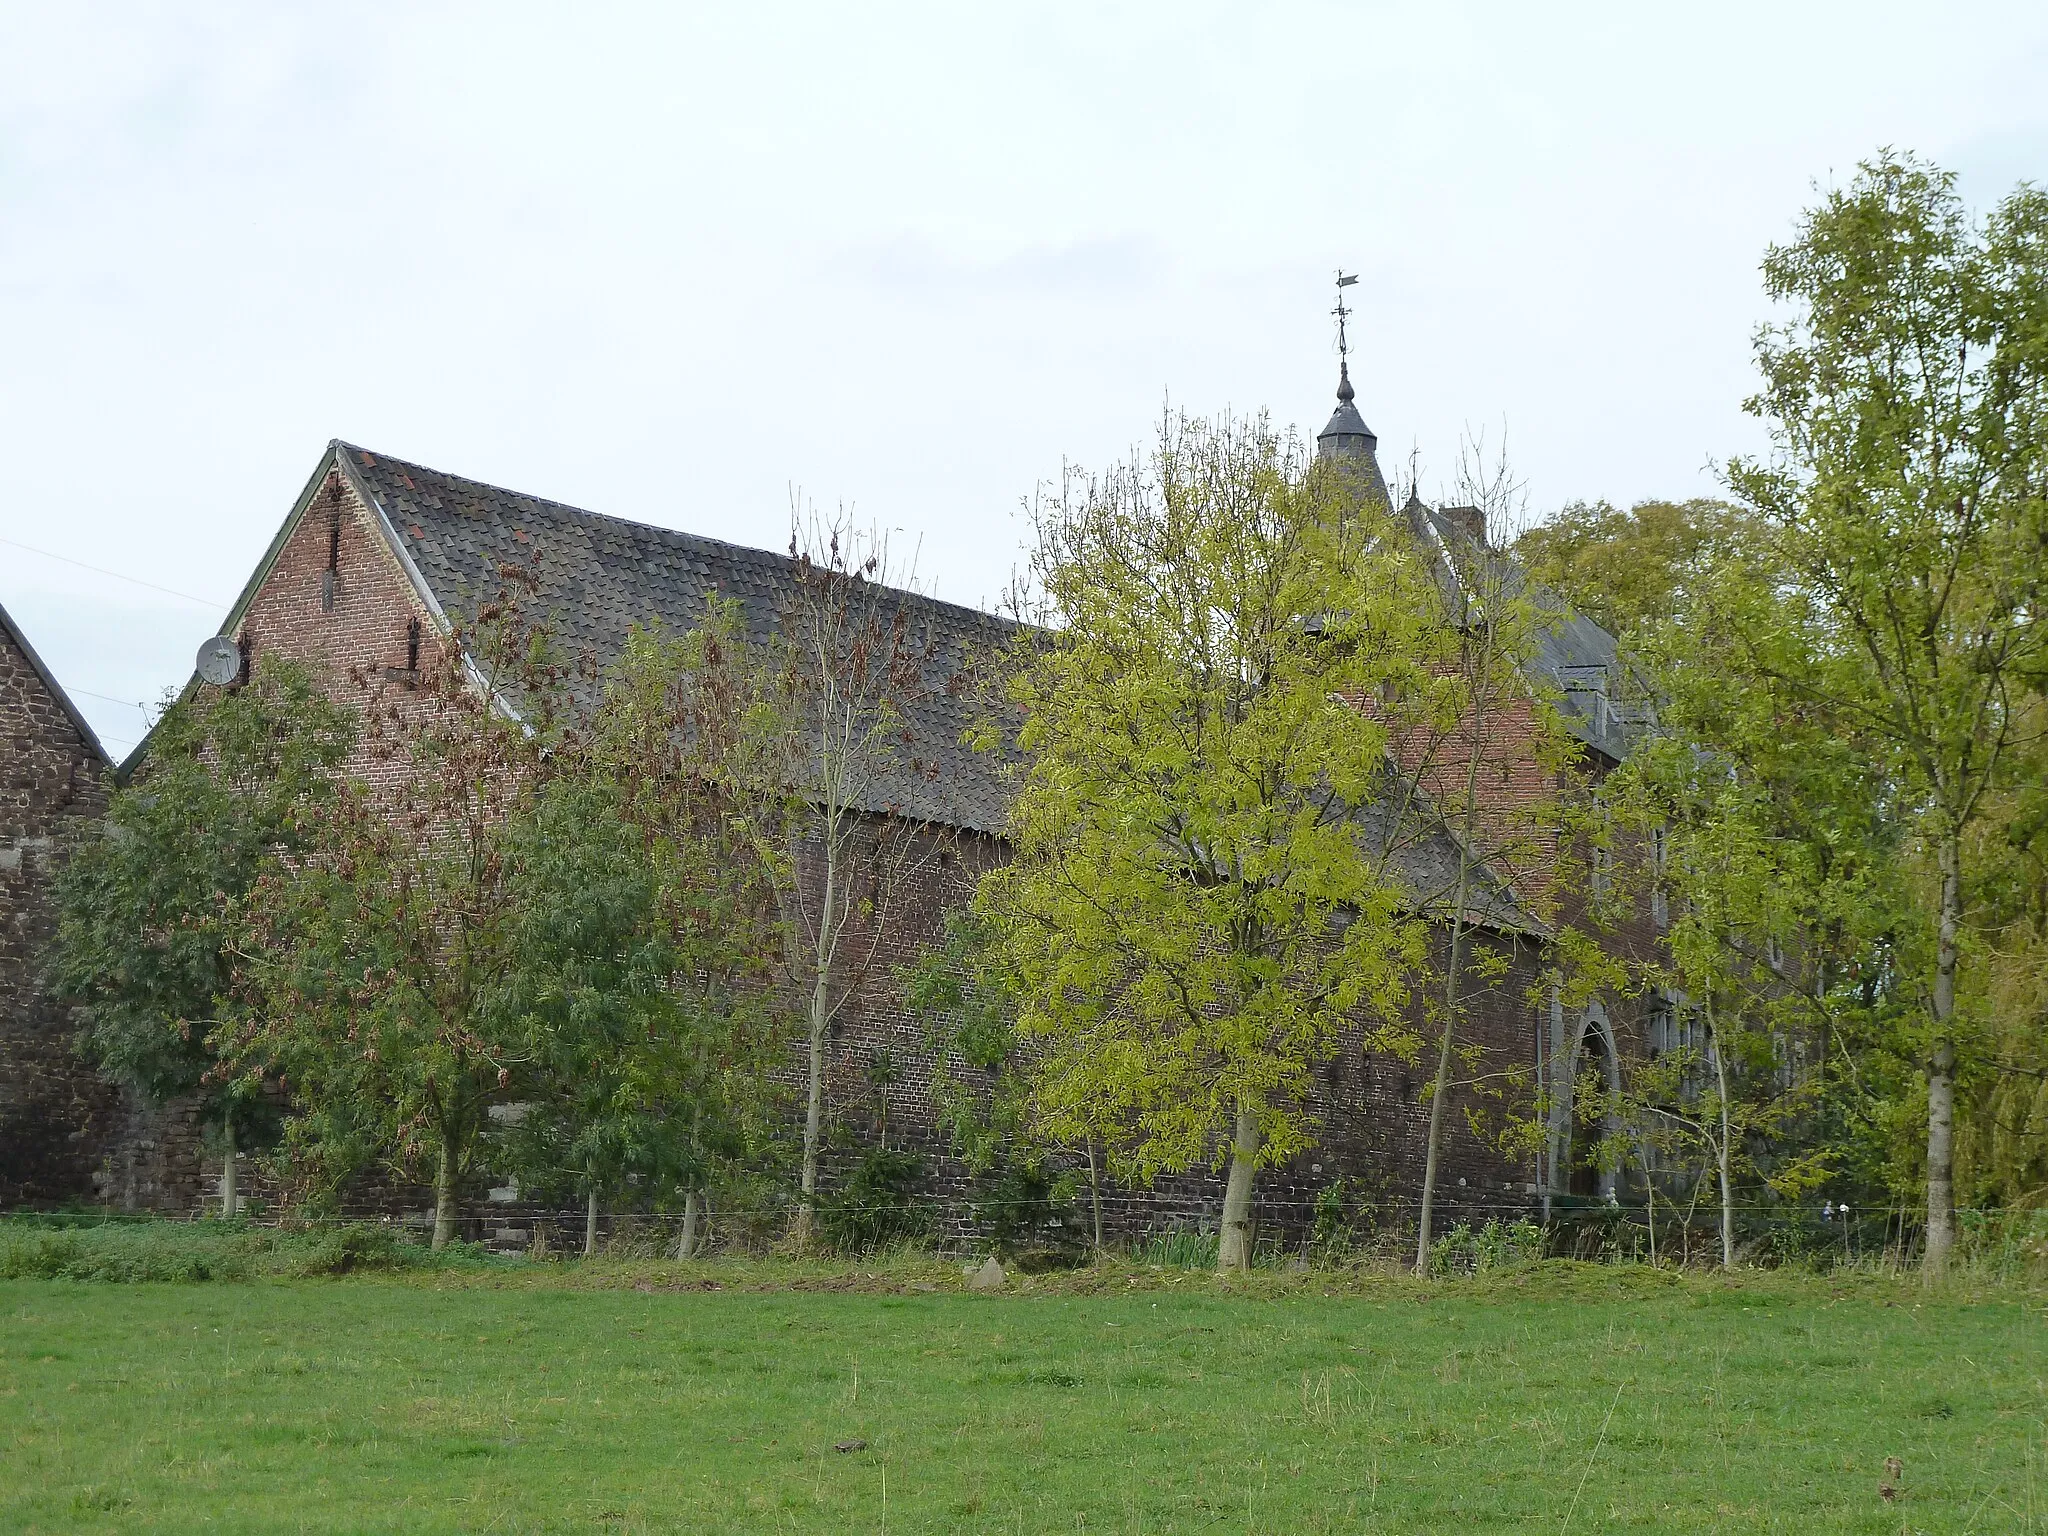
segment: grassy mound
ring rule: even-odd
[[[0,1224],[0,1278],[119,1282],[193,1282],[312,1277],[485,1263],[465,1246],[435,1254],[381,1225],[351,1224],[293,1230],[252,1226],[243,1222],[97,1221],[87,1224],[62,1219],[16,1219]]]

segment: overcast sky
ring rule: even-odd
[[[791,486],[901,532],[929,586],[960,602],[993,598],[1017,561],[1020,502],[1068,461],[1101,466],[1143,441],[1164,402],[1199,412],[1265,409],[1313,434],[1333,404],[1332,269],[1357,270],[1354,380],[1390,475],[1418,454],[1425,495],[1446,479],[1464,431],[1502,432],[1539,515],[1570,500],[1711,494],[1714,464],[1761,441],[1743,414],[1761,256],[1823,184],[1888,143],[1953,167],[1978,205],[2048,168],[2048,6],[1810,5],[1664,7],[1107,5],[56,5],[0,5],[0,597],[118,754],[141,735],[143,702],[180,683],[221,612],[25,550],[22,545],[225,606],[234,596],[331,437],[599,511],[772,548],[786,543]]]

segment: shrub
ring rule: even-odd
[[[866,1153],[840,1190],[820,1203],[820,1226],[828,1243],[840,1254],[858,1256],[922,1239],[929,1234],[931,1206],[918,1198],[917,1184],[923,1173],[923,1159],[914,1153],[876,1149]]]
[[[1215,1229],[1204,1226],[1176,1225],[1161,1233],[1150,1234],[1132,1253],[1135,1262],[1163,1268],[1199,1270],[1212,1270],[1218,1265],[1219,1235]]]
[[[1432,1276],[1480,1273],[1534,1261],[1543,1256],[1544,1235],[1540,1226],[1524,1218],[1506,1226],[1492,1218],[1475,1231],[1468,1223],[1459,1223],[1431,1245],[1429,1271]]]
[[[457,1243],[434,1255],[381,1225],[354,1224],[297,1230],[253,1227],[240,1221],[115,1220],[86,1225],[71,1217],[50,1222],[23,1218],[0,1223],[0,1278],[33,1278],[115,1283],[241,1281],[266,1277],[297,1278],[477,1262],[481,1249]]]
[[[970,1198],[975,1217],[997,1253],[1026,1271],[1073,1266],[1085,1262],[1091,1248],[1087,1225],[1076,1203],[1076,1180],[1071,1173],[1055,1174],[1043,1159],[1003,1160],[977,1178]]]

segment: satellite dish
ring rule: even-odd
[[[241,649],[235,641],[225,636],[215,636],[202,643],[197,654],[196,666],[198,674],[205,682],[218,686],[225,686],[235,681],[240,674],[242,663]]]

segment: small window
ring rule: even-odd
[[[415,617],[408,621],[407,630],[406,670],[415,672],[419,669],[420,661],[421,627],[419,620]]]

